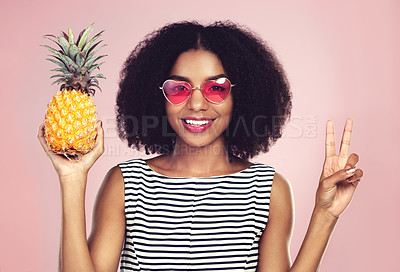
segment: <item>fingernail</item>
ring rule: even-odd
[[[354,173],[356,169],[355,168],[351,168],[351,169],[346,170],[346,174],[349,174],[347,175],[352,174]]]

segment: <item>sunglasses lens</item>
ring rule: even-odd
[[[172,80],[166,80],[163,86],[163,90],[166,97],[172,104],[178,105],[182,103],[189,97],[191,90],[191,88],[189,84],[185,82],[180,82]]]
[[[202,88],[204,94],[206,98],[210,101],[214,103],[221,103],[226,99],[229,94],[231,90],[231,85],[230,81],[226,78],[220,78],[216,80],[212,80],[205,82]]]

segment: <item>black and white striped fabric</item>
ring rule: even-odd
[[[233,272],[256,271],[258,256],[258,243],[262,233],[268,221],[271,186],[275,170],[272,166],[256,163],[244,170],[230,175],[197,178],[169,177],[163,175],[152,170],[143,159],[134,159],[119,165],[123,175],[125,184],[125,199],[126,231],[125,242],[121,257],[121,271],[194,271],[202,272],[225,271]]]

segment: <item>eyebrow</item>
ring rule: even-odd
[[[170,79],[182,81],[190,82],[189,78],[182,76],[176,75],[172,75],[167,79]],[[206,80],[204,81],[210,80],[214,80],[222,77],[226,77],[227,79],[227,75],[223,74],[220,74],[206,78]]]

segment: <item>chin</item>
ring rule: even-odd
[[[218,142],[224,143],[223,136],[211,139],[200,139],[203,137],[200,135],[194,135],[196,136],[192,136],[180,137],[180,141],[181,145],[185,145],[187,149],[188,148],[195,148],[193,149],[201,148],[205,148],[210,146],[215,145],[215,148],[222,145]]]

